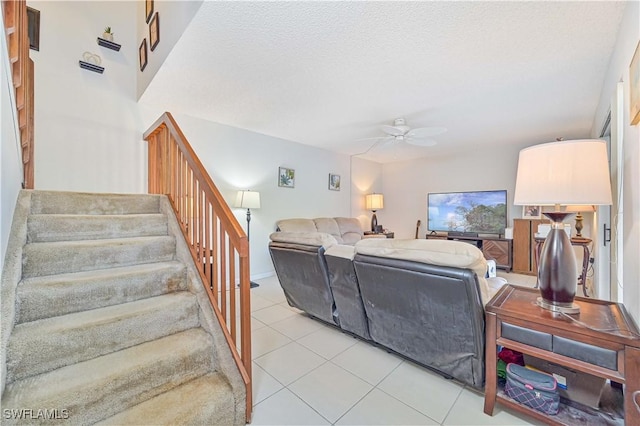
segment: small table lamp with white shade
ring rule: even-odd
[[[251,213],[251,209],[260,209],[260,193],[256,191],[245,190],[241,190],[237,192],[236,201],[234,206],[238,208],[246,208],[247,210],[246,216],[247,226],[247,240],[250,241],[250,229]],[[254,282],[250,282],[251,287],[257,287],[260,285]]]
[[[610,179],[606,143],[601,140],[573,140],[548,143],[533,146],[520,150],[514,199],[514,205],[555,205],[554,212],[542,212],[552,221],[551,230],[545,240],[541,253],[538,273],[541,295],[537,302],[539,306],[557,312],[572,314],[579,313],[579,306],[573,302],[576,290],[576,261],[569,237],[564,230],[563,220],[572,213],[561,211],[560,205],[610,205],[612,201]]]
[[[371,232],[377,232],[377,217],[375,213],[378,210],[382,209],[384,206],[384,199],[383,194],[373,193],[374,194],[369,194],[365,196],[365,208],[372,211],[373,215],[371,221]]]

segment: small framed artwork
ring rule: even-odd
[[[151,52],[155,49],[159,42],[159,16],[157,11],[149,24],[149,40]]]
[[[631,125],[635,125],[640,124],[640,41],[637,46],[632,60],[630,66],[629,74],[630,82],[630,121]]]
[[[34,50],[39,51],[40,25],[40,11],[27,6],[27,8],[28,35],[30,44],[30,49]]]
[[[329,190],[340,191],[340,175],[334,174],[329,174],[329,179],[328,188]]]
[[[145,0],[145,22],[148,23],[153,15],[154,9],[154,0]]]
[[[140,71],[142,72],[145,68],[146,67],[148,62],[147,53],[147,42],[145,37],[142,42],[139,48],[139,57]]]
[[[295,170],[293,169],[283,167],[279,167],[278,186],[288,188],[294,188],[295,184]]]
[[[541,217],[541,206],[529,206],[525,205],[524,207],[523,205],[523,213],[522,215],[523,219],[540,219]]]

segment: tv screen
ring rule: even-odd
[[[457,192],[445,193],[428,193],[428,230],[437,231],[447,232],[452,231],[491,234],[503,234],[507,224],[507,190],[502,190],[490,191]]]

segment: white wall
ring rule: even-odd
[[[623,191],[623,217],[622,228],[624,257],[623,262],[623,282],[624,290],[623,299],[625,307],[634,318],[636,322],[640,324],[640,125],[630,126],[629,109],[629,96],[630,92],[629,79],[629,67],[635,50],[640,38],[640,2],[628,2],[614,51],[612,55],[598,106],[593,128],[592,135],[598,136],[610,107],[610,103],[618,82],[623,81],[625,93],[623,150],[624,160]]]
[[[145,190],[146,177],[142,168],[144,146],[141,142],[142,127],[136,102],[136,71],[138,64],[136,21],[137,2],[98,1],[84,2],[33,1],[27,4],[40,11],[40,51],[30,51],[35,64],[35,189],[107,192],[141,192]],[[101,57],[105,72],[101,74],[81,69],[78,63],[85,51],[96,53]],[[119,52],[98,46],[96,40],[106,26],[111,26],[115,34],[114,41],[123,46]]]
[[[136,23],[138,23],[135,42],[136,53],[145,38],[147,42],[147,51],[148,63],[142,73],[138,65],[136,74],[137,82],[136,99],[140,98],[167,57],[202,4],[202,0],[192,1],[154,1],[154,9],[153,14],[158,13],[160,25],[160,41],[154,51],[150,50],[149,26],[145,21],[145,1],[137,1]]]
[[[387,197],[384,193],[382,182],[382,164],[355,157],[351,157],[352,170],[351,189],[351,210],[350,217],[358,217],[364,230],[369,230],[371,226],[371,220],[372,212],[365,209],[365,195],[373,193],[382,193],[385,197],[385,209],[377,211],[376,215],[380,225],[387,226],[383,219],[384,217],[383,213],[388,205]]]
[[[261,209],[252,210],[251,227],[251,275],[254,279],[272,274],[273,267],[268,251],[269,234],[275,231],[277,220],[298,217],[302,218],[350,216],[350,189],[349,184],[350,164],[348,156],[188,116],[173,114],[177,122],[227,202],[232,207],[238,190],[247,189],[259,191],[261,198]],[[296,169],[295,188],[278,187],[278,166]],[[341,191],[328,190],[328,173],[341,175]],[[246,227],[246,209],[233,209],[242,227]],[[148,123],[154,122],[157,116],[149,116]]]
[[[0,70],[1,98],[0,102],[1,130],[0,150],[1,154],[0,161],[0,262],[0,271],[2,271],[12,222],[13,214],[16,204],[17,196],[22,184],[22,163],[19,139],[17,133],[17,125],[13,84],[10,75],[10,68],[6,45],[5,31],[0,31]]]
[[[383,165],[383,192],[385,196],[385,209],[378,214],[379,221],[395,233],[395,238],[414,238],[417,220],[422,220],[419,234],[423,239],[426,232],[427,208],[427,193],[432,192],[449,192],[487,190],[507,190],[508,202],[508,221],[511,226],[514,217],[520,219],[522,210],[520,206],[512,207],[519,148],[509,148],[501,147],[494,150],[479,150],[454,156],[427,158],[410,161],[387,164]]]

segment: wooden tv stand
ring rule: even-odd
[[[483,252],[484,256],[487,260],[495,260],[498,268],[503,269],[510,273],[512,266],[512,240],[497,237],[477,236],[451,235],[444,233],[438,233],[434,234],[428,233],[425,239],[434,239],[455,240],[467,242],[472,244],[479,248]]]

